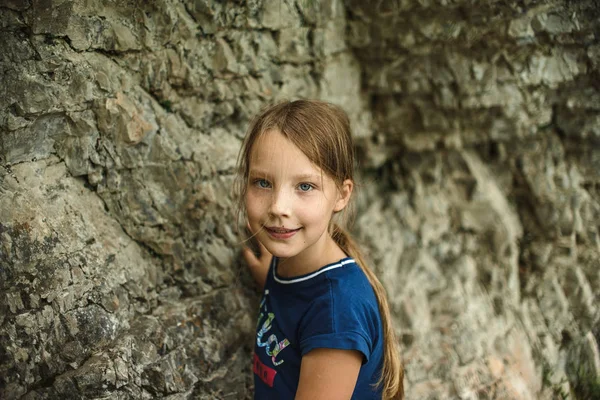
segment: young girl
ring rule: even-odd
[[[260,255],[245,247],[243,254],[254,278],[263,291],[257,327],[257,333],[253,365],[256,399],[403,399],[403,372],[399,357],[399,351],[383,286],[367,266],[357,247],[348,234],[332,218],[348,206],[354,186],[353,175],[354,156],[348,116],[338,107],[319,101],[299,100],[280,103],[265,109],[252,121],[241,150],[238,162],[240,209],[245,211],[249,229],[260,245]]]

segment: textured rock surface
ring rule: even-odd
[[[364,239],[373,244],[375,262],[391,294],[404,346],[409,394],[415,398],[595,398],[600,396],[598,368],[600,261],[600,164],[600,74],[597,51],[600,8],[598,2],[474,2],[379,2],[379,7],[367,6],[364,2],[347,1],[349,28],[348,41],[362,65],[364,90],[371,95],[374,139],[364,144],[365,180],[381,182],[364,195],[365,211],[358,220]]]
[[[599,324],[600,260],[600,5],[595,1],[449,1],[259,0],[215,2],[203,0],[109,1],[7,0],[0,2],[0,130],[0,398],[151,398],[192,399],[245,398],[251,395],[250,357],[256,296],[238,256],[239,245],[231,187],[237,150],[249,118],[263,105],[278,98],[317,97],[340,104],[350,114],[358,141],[362,178],[355,226],[389,292],[406,364],[408,398],[593,398],[600,392]]]

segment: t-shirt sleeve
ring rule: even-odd
[[[373,306],[359,296],[350,296],[346,298],[335,293],[335,290],[331,290],[329,295],[315,300],[302,319],[299,328],[299,343],[302,356],[316,348],[325,348],[347,350],[357,350],[363,354],[363,364],[369,361],[373,348],[374,325]]]

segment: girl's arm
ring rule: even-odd
[[[299,384],[295,399],[300,400],[346,400],[350,399],[354,390],[362,363],[363,355],[359,351],[353,350],[344,350],[325,348],[319,348],[310,351],[302,357]]]
[[[250,248],[244,247],[242,254],[248,265],[251,273],[261,292],[264,288],[269,267],[271,262],[272,256],[268,251],[258,240],[260,253],[258,258]]]

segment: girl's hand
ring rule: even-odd
[[[260,241],[256,240],[259,248],[259,254],[257,258],[253,250],[246,246],[242,249],[242,254],[249,267],[250,271],[260,290],[263,291],[267,276],[267,275],[272,258],[272,254],[264,247]],[[254,235],[248,225],[248,229],[253,237]]]

